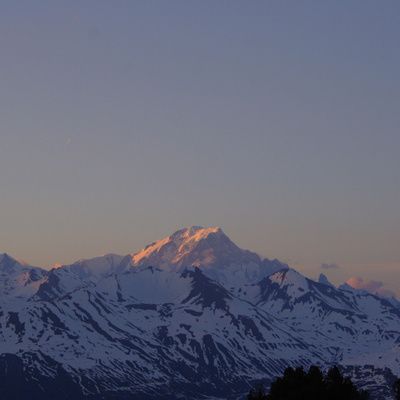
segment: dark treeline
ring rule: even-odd
[[[400,379],[396,379],[393,386],[393,391],[395,400],[400,400]]]
[[[312,366],[307,372],[302,368],[287,368],[284,373],[283,377],[277,378],[271,385],[268,395],[262,386],[252,390],[247,397],[247,400],[344,400],[365,400],[369,398],[368,393],[358,389],[349,378],[343,376],[337,367],[331,368],[325,376],[318,367]],[[399,394],[400,392],[400,383],[399,385]]]

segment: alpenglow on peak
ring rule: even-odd
[[[232,264],[255,263],[259,264],[261,261],[260,257],[255,253],[241,249],[228,238],[220,227],[207,227],[194,226],[181,229],[167,237],[151,244],[142,250],[132,255],[132,265],[150,265],[160,267],[188,267],[193,266],[198,267],[225,266]]]

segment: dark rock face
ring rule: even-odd
[[[216,282],[211,280],[203,274],[199,268],[195,268],[195,271],[185,271],[182,275],[183,278],[190,278],[192,281],[192,289],[187,297],[181,302],[184,304],[186,303],[200,305],[204,308],[209,307],[214,309],[218,308],[224,310],[228,309],[227,301],[231,299],[232,297],[226,289]]]
[[[53,370],[54,374],[51,376],[45,376],[32,368],[27,368],[21,358],[12,354],[2,354],[0,357],[0,398],[8,400],[34,400],[53,399],[55,398],[64,400],[71,399],[83,399],[83,397],[80,386],[72,380],[71,376],[64,370],[62,366],[49,358],[46,358],[46,365]],[[31,364],[37,361],[35,354],[27,354],[26,359]]]

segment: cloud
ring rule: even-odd
[[[341,267],[337,264],[333,263],[322,263],[320,267],[322,269],[327,270],[338,269]]]
[[[383,297],[395,297],[395,293],[390,290],[385,288],[384,283],[381,281],[369,280],[365,280],[360,277],[352,277],[346,281],[348,285],[356,289],[364,290],[371,293],[376,294]]]

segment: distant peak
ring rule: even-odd
[[[337,288],[340,290],[348,291],[353,292],[357,292],[358,289],[356,289],[351,286],[347,283],[346,282],[342,284]]]
[[[261,264],[261,260],[257,254],[241,249],[227,237],[220,227],[212,227],[193,226],[181,229],[169,236],[153,243],[131,256],[133,265],[150,265],[160,267],[183,267],[195,266],[200,267],[221,266],[225,266],[233,264],[247,264],[250,262]]]
[[[20,265],[18,266],[25,267],[29,265],[26,262],[22,261],[20,261],[12,257],[7,253],[0,253],[0,265],[7,268],[11,268],[15,266],[16,265]]]
[[[329,280],[325,274],[321,273],[319,276],[318,283],[319,283],[333,287],[334,287],[334,286]]]
[[[11,257],[8,253],[4,252],[6,253],[0,253],[0,261],[3,260],[9,259],[13,259],[13,257]]]
[[[111,253],[109,253],[102,256],[95,257],[93,258],[81,259],[70,265],[61,266],[61,268],[66,268],[79,274],[83,274],[85,276],[101,276],[116,272],[123,269],[122,261],[126,257]]]

